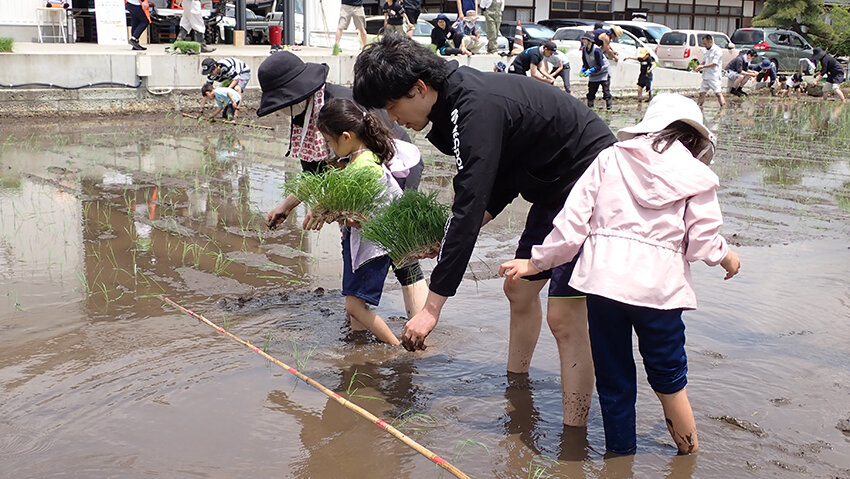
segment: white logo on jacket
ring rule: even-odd
[[[452,122],[454,126],[452,132],[452,145],[455,157],[458,171],[463,169],[463,163],[460,154],[459,150],[460,142],[457,123],[458,115],[458,110],[454,109],[451,113],[450,117]]]

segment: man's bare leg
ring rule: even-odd
[[[539,335],[542,323],[542,307],[539,294],[548,280],[544,279],[532,281],[506,279],[504,283],[504,291],[510,303],[510,333],[507,371],[511,373],[527,373]]]

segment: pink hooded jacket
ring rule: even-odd
[[[712,267],[721,262],[728,252],[727,241],[718,233],[722,220],[716,190],[719,180],[709,167],[698,160],[678,141],[663,153],[656,153],[651,147],[652,135],[646,135],[618,143],[602,151],[575,185],[564,206],[553,221],[554,228],[542,245],[533,247],[531,264],[542,271],[570,261],[581,251],[569,284],[578,290],[633,305],[661,309],[696,309],[697,303],[690,276],[689,262],[701,260]]]

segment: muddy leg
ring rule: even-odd
[[[407,318],[411,318],[417,313],[423,309],[429,290],[425,280],[422,279],[412,284],[401,287],[407,316]]]
[[[656,393],[662,404],[666,423],[669,431],[678,448],[679,454],[689,454],[698,451],[698,442],[696,426],[691,406],[686,393],[686,387],[681,390],[672,394],[666,394]]]
[[[536,280],[532,281],[522,280],[515,281],[506,279],[504,285],[504,291],[510,303],[510,333],[507,371],[513,373],[527,373],[539,335],[542,323],[542,308],[539,293],[548,280]]]
[[[556,340],[560,359],[563,409],[563,423],[568,426],[586,427],[594,381],[594,372],[587,325],[587,310],[584,298],[548,298],[547,323]]]
[[[345,309],[351,321],[352,329],[356,329],[356,324],[360,324],[370,331],[381,341],[393,345],[400,345],[400,341],[390,329],[383,319],[378,316],[374,311],[370,310],[363,299],[352,296],[345,296]]]

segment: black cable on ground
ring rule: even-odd
[[[12,88],[35,87],[42,87],[57,88],[65,90],[77,90],[85,88],[101,86],[117,86],[131,88],[139,88],[142,84],[142,79],[139,77],[137,84],[134,85],[126,83],[110,82],[99,82],[70,87],[68,86],[57,85],[52,83],[35,83],[13,84],[6,84],[0,83],[0,88]]]

